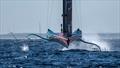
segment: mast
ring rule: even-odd
[[[72,0],[63,0],[63,16],[62,14],[63,18],[63,33],[65,37],[71,37],[72,33]]]

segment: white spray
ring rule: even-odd
[[[101,40],[99,36],[96,34],[93,36],[83,36],[83,40],[94,43],[98,45],[100,46],[98,47],[100,47],[102,51],[110,51],[110,46],[107,45],[109,44]],[[94,49],[98,48],[94,45],[87,44],[79,41],[75,41],[71,43],[68,48],[64,48],[61,50],[65,50],[76,49],[83,49],[91,51],[94,51]],[[91,37],[93,38],[90,38]]]
[[[29,46],[25,44],[24,43],[21,47],[21,50],[25,52],[29,51]]]

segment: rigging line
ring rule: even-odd
[[[41,27],[42,29],[41,25],[41,21],[42,17],[41,19],[42,14],[41,16],[41,11],[39,11],[40,13],[40,19],[38,23],[38,33],[41,33]]]
[[[82,26],[81,19],[80,15],[81,17],[80,13],[81,15],[80,10],[80,6],[78,9],[78,19],[79,23],[78,21],[79,27],[80,29]],[[77,5],[82,5],[80,4],[80,0],[78,0],[79,2],[78,1],[79,4]]]
[[[40,34],[42,31],[42,16],[41,18],[42,14],[41,15],[42,11],[38,11],[40,12],[40,19],[38,23],[38,25],[39,29],[38,27],[39,30],[38,30]],[[40,8],[41,10],[41,7]]]
[[[59,12],[62,11],[61,8],[62,6],[61,5],[62,3],[61,4],[62,0],[57,0],[56,3],[56,7],[57,5],[56,9],[57,11],[56,12],[58,15],[63,13]],[[61,27],[58,26],[61,26],[62,23],[60,19],[62,18],[59,16],[56,17],[58,23],[57,24],[59,25],[57,25],[59,28],[57,29],[60,29],[60,30],[57,31],[61,31],[61,28]],[[60,7],[60,6],[61,6],[61,7]]]
[[[41,33],[41,22],[38,22],[39,28],[39,33]]]
[[[47,26],[47,30],[49,28],[48,24],[49,14],[49,0],[47,0],[46,6],[47,4],[46,8],[47,7],[46,9],[47,11],[46,10],[47,14],[46,12],[47,16],[46,14],[47,18],[46,24]]]
[[[78,26],[76,27],[81,28],[80,16],[79,11],[79,6],[78,8],[79,2],[78,1],[80,0],[75,0],[74,3],[74,9],[75,7],[74,11],[76,12],[76,17],[75,21],[76,19],[76,24],[78,24]]]
[[[56,8],[56,14],[57,14],[60,14],[58,12],[59,10],[58,5],[59,7],[58,2],[60,1],[56,0],[55,2],[56,6],[55,10]],[[55,15],[57,16],[55,19],[58,21],[55,23],[59,22],[58,17],[59,16]],[[57,24],[56,26],[58,26]]]
[[[54,25],[55,25],[54,23],[55,19],[54,21],[55,17],[53,12],[57,11],[56,9],[55,11],[56,0],[50,0],[49,5],[49,20],[50,26]],[[48,27],[51,28],[52,30],[52,27]],[[51,25],[51,24],[52,24],[53,25]]]
[[[82,4],[81,0],[80,0],[79,4],[80,2],[80,10],[79,8],[80,13],[80,17],[78,18],[80,18],[80,22],[81,26],[80,25],[81,29],[81,31],[83,26],[82,17]]]
[[[61,23],[62,34],[63,32],[63,20],[62,22],[63,19],[63,15],[62,17],[63,13],[63,8],[62,10],[63,6],[62,3],[63,5],[63,0],[61,2],[61,21],[60,19]]]
[[[79,29],[81,27],[80,24],[81,26],[80,21],[79,10],[79,8],[77,8],[78,6],[78,0],[77,1],[76,8],[77,13],[78,17],[78,25]]]
[[[52,18],[52,0],[48,0],[48,14],[47,12],[48,16],[47,19],[48,17],[47,22],[47,27],[50,29],[51,24],[52,20],[51,22]]]
[[[78,23],[77,19],[78,17],[76,7],[77,7],[76,4],[76,0],[74,0],[73,3],[73,15],[74,13],[73,18],[73,23],[74,23],[73,27],[74,26],[74,29],[77,27],[75,26],[74,25],[78,25],[77,23]]]

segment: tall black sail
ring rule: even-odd
[[[63,16],[62,14],[63,18],[63,33],[65,37],[71,37],[72,33],[72,0],[63,0]]]

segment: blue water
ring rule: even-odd
[[[110,51],[96,52],[92,52],[85,50],[75,50],[61,51],[62,46],[58,45],[57,43],[44,41],[42,40],[35,40],[31,41],[27,40],[17,40],[19,41],[11,40],[2,40],[1,38],[0,43],[0,68],[120,68],[120,52],[118,51]],[[117,40],[107,40],[113,45],[120,45],[119,43],[119,39],[115,39]],[[28,45],[29,49],[28,51],[22,51],[21,48],[23,45],[24,44]]]

